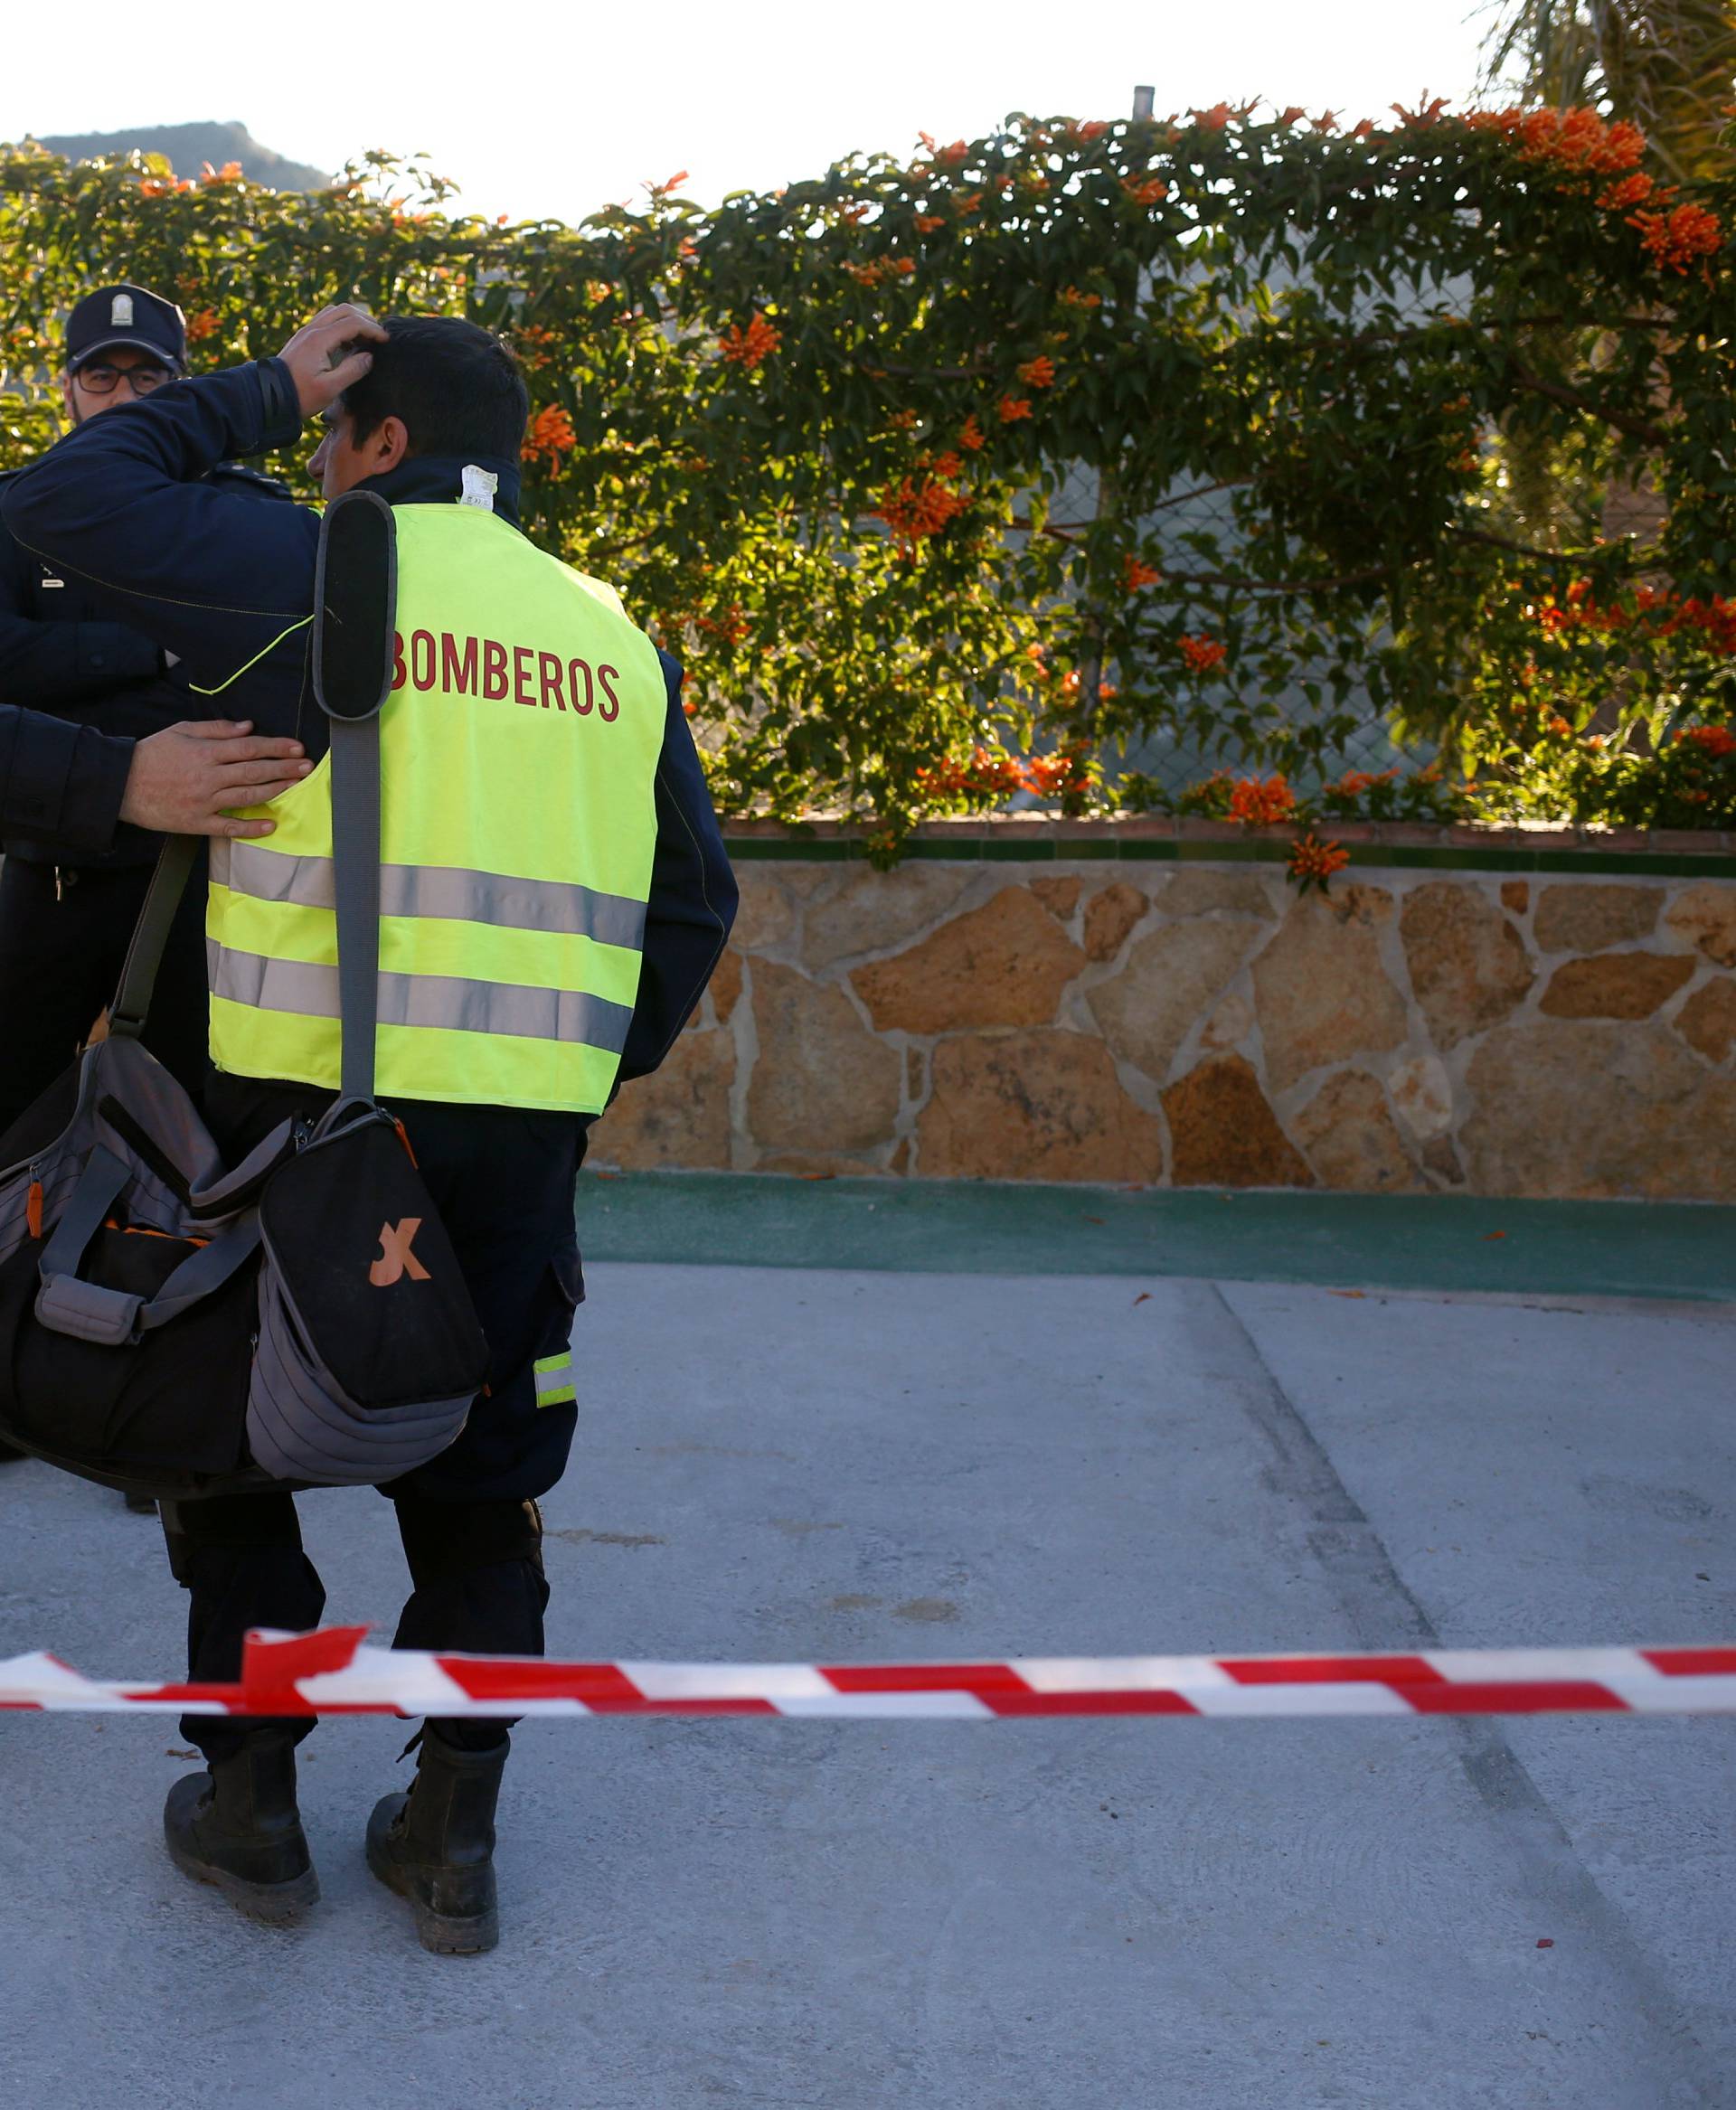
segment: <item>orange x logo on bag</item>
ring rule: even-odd
[[[410,1217],[402,1220],[395,1226],[382,1224],[380,1235],[382,1257],[371,1264],[368,1276],[373,1286],[392,1286],[407,1271],[412,1280],[424,1281],[431,1278],[411,1250],[413,1239],[422,1222],[420,1218]]]

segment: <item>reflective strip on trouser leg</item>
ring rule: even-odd
[[[570,1349],[559,1354],[537,1360],[533,1364],[537,1408],[542,1408],[576,1401],[576,1389],[571,1354]]]

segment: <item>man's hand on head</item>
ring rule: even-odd
[[[292,787],[313,768],[297,740],[250,736],[250,721],[190,721],[173,726],[136,743],[119,818],[155,832],[246,838],[269,835],[276,824],[267,819],[231,819],[233,810],[267,802]]]
[[[387,333],[383,326],[357,305],[341,304],[326,307],[291,338],[279,355],[293,378],[304,422],[326,410],[350,386],[366,374],[373,361],[368,344],[385,341]]]

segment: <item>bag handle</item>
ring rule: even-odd
[[[110,1007],[109,1036],[136,1040],[143,1030],[172,927],[201,844],[200,837],[175,834],[165,841],[128,946],[117,994]]]
[[[322,521],[316,567],[312,677],[316,698],[328,720],[341,1037],[341,1096],[372,1103],[374,1094],[379,958],[381,800],[379,714],[393,686],[397,575],[394,519],[391,507],[379,495],[358,486],[332,502]]]
[[[34,1307],[40,1323],[52,1331],[109,1346],[135,1344],[144,1331],[159,1326],[208,1295],[231,1277],[259,1247],[261,1232],[257,1211],[209,1244],[197,1247],[166,1277],[152,1298],[83,1280],[78,1273],[86,1251],[131,1175],[127,1163],[100,1145],[92,1150],[71,1201],[38,1257],[39,1287]]]

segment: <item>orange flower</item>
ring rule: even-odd
[[[749,634],[749,626],[739,604],[731,603],[722,616],[699,616],[694,618],[694,627],[700,632],[731,644],[742,642]]]
[[[1678,731],[1675,736],[1676,741],[1692,743],[1709,757],[1721,759],[1736,753],[1736,737],[1727,726],[1688,727]]]
[[[956,453],[948,451],[940,455],[930,463],[925,462],[921,465],[929,468],[933,476],[942,480],[956,481],[962,474],[964,466],[961,457]]]
[[[1109,128],[1107,122],[1094,120],[1082,123],[1078,127],[1078,136],[1080,140],[1090,142],[1103,135]]]
[[[719,341],[724,361],[739,364],[750,372],[781,345],[781,334],[757,311],[745,330],[734,325],[723,332]]]
[[[527,325],[520,327],[517,335],[520,355],[525,363],[534,369],[545,369],[556,363],[552,349],[558,342],[555,331],[542,325]]]
[[[1033,758],[1024,771],[1024,787],[1041,797],[1089,788],[1090,781],[1085,751],[1074,747],[1052,755]]]
[[[970,452],[979,451],[987,443],[976,417],[973,413],[966,420],[958,434],[958,445]]]
[[[1032,417],[1032,405],[1029,400],[1005,395],[1000,400],[997,406],[998,416],[1005,425]]]
[[[914,225],[920,233],[927,234],[937,231],[947,225],[944,215],[929,214],[920,214],[916,216]]]
[[[1629,222],[1640,231],[1643,248],[1659,270],[1684,274],[1694,262],[1710,258],[1722,247],[1722,225],[1716,215],[1699,204],[1686,203],[1666,213],[1641,211],[1630,216]]]
[[[1202,636],[1197,637],[1185,635],[1179,639],[1178,648],[1187,667],[1195,674],[1205,674],[1212,671],[1222,664],[1227,656],[1227,647],[1222,643]]]
[[[983,201],[983,193],[978,192],[961,195],[955,200],[958,212],[962,214],[975,213],[980,207]]]
[[[913,429],[918,422],[918,413],[912,409],[906,409],[892,414],[890,421],[892,425],[905,430]]]
[[[1063,677],[1060,685],[1064,696],[1070,699],[1077,697],[1081,688],[1081,678],[1078,670],[1072,670]],[[1098,695],[1100,701],[1113,701],[1119,693],[1118,685],[1112,682],[1099,677],[1098,687]]]
[[[198,343],[217,333],[221,325],[217,312],[207,306],[188,316],[185,325],[185,334],[188,342]]]
[[[917,542],[938,533],[969,506],[969,498],[935,477],[918,482],[907,476],[895,485],[889,485],[878,495],[878,503],[869,509],[870,516],[883,521],[902,554],[911,554]]]
[[[939,151],[934,157],[939,165],[955,165],[962,163],[968,157],[968,148],[966,142],[959,140]]]
[[[1298,882],[1304,892],[1313,886],[1318,886],[1323,892],[1328,890],[1331,878],[1350,863],[1349,852],[1336,842],[1320,843],[1311,832],[1293,844],[1288,869],[1290,877]]]
[[[576,447],[577,439],[569,414],[561,406],[548,406],[537,414],[524,439],[521,450],[522,457],[528,461],[542,461],[551,471],[558,466],[560,456]]]
[[[1582,107],[1563,111],[1552,108],[1511,108],[1471,113],[1466,121],[1472,129],[1495,131],[1519,144],[1523,159],[1552,163],[1570,172],[1616,174],[1633,169],[1646,152],[1646,136],[1636,127],[1623,120],[1609,125],[1595,109]]]
[[[1062,304],[1082,309],[1095,309],[1102,305],[1101,295],[1085,292],[1072,285],[1062,289],[1058,297]]]
[[[1236,780],[1230,797],[1229,818],[1250,826],[1279,824],[1293,813],[1297,803],[1294,793],[1282,773],[1277,773],[1268,779],[1251,777]]]
[[[1135,203],[1146,207],[1154,206],[1168,195],[1168,184],[1160,178],[1152,177],[1139,183],[1129,177],[1122,180],[1122,189]]]
[[[1621,211],[1642,203],[1651,196],[1656,187],[1655,180],[1649,174],[1640,171],[1629,174],[1607,187],[1599,196],[1597,202],[1599,206],[1608,210]]]
[[[1158,580],[1162,575],[1160,569],[1130,553],[1124,560],[1123,576],[1126,592],[1132,594]]]
[[[1189,114],[1194,118],[1201,128],[1213,131],[1224,129],[1232,113],[1231,106],[1222,101],[1208,110],[1192,109]]]
[[[1047,354],[1042,354],[1019,365],[1016,370],[1017,379],[1026,386],[1041,390],[1052,386],[1055,378],[1056,369],[1054,363]]]
[[[242,181],[242,170],[239,161],[230,161],[218,169],[207,161],[203,165],[200,182],[205,185]]]
[[[882,257],[864,262],[846,262],[843,267],[845,273],[862,286],[871,287],[892,277],[913,275],[916,268],[914,259]]]
[[[916,785],[925,792],[945,796],[969,793],[1003,797],[1025,787],[1025,771],[1018,760],[1000,750],[976,746],[967,762],[948,759],[915,771]]]

